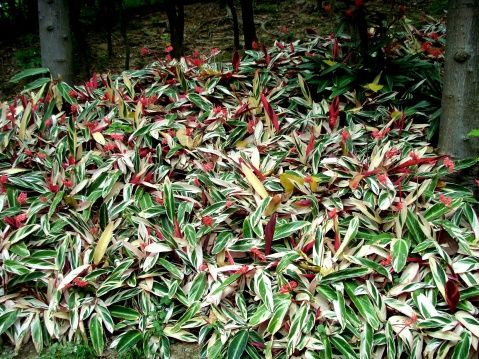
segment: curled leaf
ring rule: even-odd
[[[291,192],[294,190],[295,184],[303,185],[305,180],[301,177],[297,175],[289,173],[284,173],[279,176],[280,178],[280,182],[283,187],[287,193]]]
[[[382,74],[382,72],[380,72],[375,78],[372,83],[369,83],[364,86],[365,88],[370,90],[374,92],[378,92],[380,90],[385,86],[378,83]]]
[[[265,227],[265,249],[264,251],[265,255],[269,255],[271,252],[272,243],[274,235],[276,225],[277,213],[273,213],[273,214],[268,222]]]
[[[241,168],[247,180],[254,189],[263,199],[267,197],[268,197],[268,193],[265,188],[261,182],[255,175],[251,169],[243,162],[241,164]]]
[[[103,135],[99,132],[94,132],[92,135],[96,142],[102,145],[105,145],[106,143],[106,141]]]
[[[459,289],[455,281],[450,279],[449,279],[446,284],[445,289],[446,297],[446,301],[451,311],[455,311],[459,302],[460,298],[460,294]]]
[[[110,222],[105,228],[105,229],[99,239],[93,255],[93,261],[95,265],[99,264],[103,257],[109,244],[112,237],[113,231],[113,222]]]
[[[232,63],[234,70],[234,72],[238,72],[239,71],[240,63],[240,56],[238,50],[235,50],[234,54],[233,55]]]
[[[277,133],[280,130],[278,118],[277,114],[273,110],[271,105],[264,94],[260,95],[261,102],[265,111],[265,113],[267,117],[271,122]]]

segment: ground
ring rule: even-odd
[[[278,38],[285,40],[300,39],[306,35],[306,30],[327,33],[332,31],[335,15],[326,13],[320,5],[322,1],[310,0],[282,1],[277,0],[256,1],[255,16],[257,31],[260,42],[268,46]],[[208,53],[211,48],[218,48],[222,51],[220,59],[230,60],[233,47],[233,36],[232,23],[225,8],[217,2],[185,5],[185,53],[191,53],[195,50]],[[128,33],[131,49],[130,67],[141,68],[149,62],[154,61],[156,56],[164,56],[164,48],[169,44],[169,35],[167,31],[167,18],[165,12],[155,12],[147,14],[136,14],[132,13],[128,26]],[[20,88],[8,82],[13,75],[23,69],[40,66],[38,35],[30,34],[6,41],[0,38],[0,100],[5,100],[19,92]],[[89,31],[86,37],[91,53],[91,58],[89,72],[108,72],[117,73],[124,70],[124,47],[120,32],[117,28],[113,35],[114,56],[109,60],[107,53],[106,34],[95,30]],[[407,15],[415,16],[423,10],[429,8],[431,1],[422,1],[408,4]],[[397,11],[397,5],[384,5],[385,1],[369,1],[374,6],[386,7],[389,12]],[[148,48],[152,54],[141,57],[140,48]],[[77,77],[76,81],[80,83],[88,78],[88,73]],[[237,15],[241,20],[241,14],[239,10]]]

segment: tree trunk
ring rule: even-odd
[[[473,129],[479,128],[479,6],[479,0],[450,0],[447,17],[447,34],[445,72],[442,100],[442,112],[439,131],[439,147],[442,152],[459,159],[471,157],[479,155],[479,138],[468,138],[467,134]]]
[[[246,49],[251,49],[253,42],[257,40],[256,31],[254,20],[253,4],[253,0],[241,0],[242,19],[243,23],[243,30],[245,46]]]
[[[123,41],[125,54],[125,61],[124,66],[125,70],[129,70],[130,54],[130,46],[127,31],[127,16],[124,8],[123,7],[123,1],[121,0],[117,0],[119,9],[119,13],[120,31]]]
[[[108,58],[110,61],[113,57],[113,46],[112,37],[114,21],[115,19],[119,19],[119,16],[116,16],[120,10],[116,8],[118,4],[114,1],[100,1],[99,6],[99,17],[97,21],[103,24],[102,29],[106,32],[107,48]]]
[[[71,82],[73,77],[72,62],[72,36],[70,26],[69,0],[38,0],[38,21],[40,32],[40,47],[42,55],[42,66],[49,68],[54,79],[60,77],[66,82]]]
[[[38,0],[38,10],[39,28],[41,51],[42,66],[49,68],[51,73],[54,78],[60,77],[66,82],[71,82],[73,74],[72,71],[72,42],[69,12],[69,0]]]
[[[468,137],[468,132],[479,127],[479,0],[449,0],[447,19],[447,33],[445,71],[442,100],[442,111],[439,130],[439,148],[441,152],[450,155],[456,159],[461,159],[479,156],[479,137]],[[456,183],[472,189],[476,198],[479,198],[479,187],[475,184],[475,180],[479,175],[479,166],[476,165],[453,174],[451,180]],[[479,203],[474,206],[479,211]]]
[[[184,35],[184,4],[183,0],[172,0],[167,2],[166,7],[167,14],[169,23],[170,35],[170,39],[171,45],[173,49],[172,53],[173,57],[177,58],[181,57],[184,53],[183,45]]]
[[[240,48],[239,33],[239,29],[237,13],[234,4],[234,0],[227,0],[227,8],[228,6],[230,13],[231,11],[231,16],[233,24],[234,43],[234,47],[236,51]]]

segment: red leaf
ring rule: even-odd
[[[5,223],[16,229],[17,228],[17,224],[16,223],[15,218],[6,216],[3,220],[4,220],[4,224]]]
[[[234,70],[234,72],[238,72],[240,65],[240,56],[238,51],[236,49],[233,55],[232,63]]]
[[[272,243],[274,235],[275,227],[276,225],[277,213],[273,213],[268,223],[266,224],[265,229],[265,247],[264,254],[268,256],[271,252]]]
[[[265,111],[270,119],[276,131],[280,131],[278,118],[276,114],[272,108],[271,105],[266,98],[263,93],[260,96],[261,101]]]
[[[449,279],[446,284],[445,288],[446,298],[447,303],[451,311],[455,311],[460,298],[460,294],[459,289],[455,281],[450,279]]]
[[[249,166],[253,171],[254,173],[258,178],[261,182],[265,181],[266,177],[264,176],[260,170],[251,164]]]
[[[315,145],[315,138],[313,134],[312,133],[308,143],[306,150],[306,156],[307,158],[314,149]]]
[[[174,235],[178,238],[182,238],[183,236],[183,234],[182,234],[179,222],[176,219],[174,222]]]
[[[335,238],[334,247],[335,251],[338,251],[339,247],[340,249],[341,243],[340,234],[338,230],[335,234]]]
[[[333,44],[332,55],[333,59],[336,59],[339,55],[339,49],[340,51],[339,43],[337,39],[338,38],[334,38],[333,40]]]
[[[263,45],[262,44],[262,49],[265,56],[265,61],[268,66],[271,60],[271,58],[266,47]]]
[[[314,240],[310,242],[303,246],[302,251],[307,254],[310,253],[313,248],[315,244],[315,241]]]
[[[329,125],[332,130],[336,125],[339,112],[339,98],[340,97],[336,96],[329,106]]]

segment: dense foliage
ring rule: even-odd
[[[201,342],[204,358],[263,358],[400,357],[403,352],[415,357],[465,357],[471,347],[478,348],[479,324],[477,317],[479,226],[471,190],[448,182],[444,176],[475,164],[475,160],[457,161],[436,154],[426,138],[439,110],[439,66],[442,56],[443,24],[427,24],[420,32],[406,22],[399,22],[382,51],[386,60],[380,70],[350,63],[354,52],[346,35],[313,38],[303,43],[276,43],[274,48],[247,51],[243,59],[235,55],[231,64],[215,63],[216,50],[206,56],[196,53],[179,61],[168,59],[115,77],[94,75],[86,85],[73,87],[41,77],[33,82],[9,104],[2,104],[0,115],[0,190],[1,245],[0,332],[19,348],[31,338],[38,352],[53,339],[88,341],[99,356],[109,344],[121,353],[136,347],[149,357],[169,354],[170,341]],[[19,74],[14,80],[46,71],[38,69]]]

